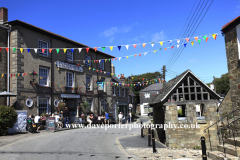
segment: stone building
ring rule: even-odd
[[[223,101],[219,107],[220,115],[221,116],[225,115],[240,106],[240,60],[239,62],[240,56],[240,48],[239,44],[240,40],[240,16],[237,17],[222,27],[222,32],[225,36],[225,44],[228,69],[228,73],[230,85],[230,89],[227,94]],[[233,114],[236,116],[240,114],[238,111]]]
[[[109,55],[80,43],[24,22],[16,20],[10,22],[6,19],[7,15],[2,16],[1,14],[7,14],[7,9],[2,7],[0,10],[0,21],[8,22],[0,25],[0,45],[1,49],[0,56],[1,65],[0,69],[0,73],[6,73],[7,73],[7,55],[6,48],[9,48],[10,56],[10,76],[10,92],[17,94],[17,97],[10,98],[10,106],[14,106],[16,110],[27,110],[28,114],[42,114],[43,112],[50,113],[54,112],[59,102],[65,102],[71,113],[71,117],[70,120],[73,121],[77,113],[80,102],[88,102],[90,105],[90,110],[97,114],[101,114],[102,109],[108,112],[113,112],[112,90],[112,86],[110,83],[112,80],[111,61],[114,56]],[[4,78],[0,78],[0,90],[2,91],[6,90],[6,79],[4,74]],[[10,47],[7,46],[7,27],[10,27],[10,32],[9,37]],[[121,94],[125,93],[125,97],[127,97],[128,93],[123,85],[120,88],[125,90],[125,92],[121,91]],[[5,105],[5,100],[0,99]],[[99,89],[99,82],[100,84],[101,92]]]
[[[152,100],[155,96],[155,95],[159,93],[159,90],[161,90],[163,86],[163,83],[154,83],[145,88],[140,91],[139,90],[140,100],[140,109],[141,115],[148,115],[148,113],[152,112],[151,108],[149,108],[149,102],[153,101]]]
[[[150,106],[153,107],[153,118],[154,124],[159,124],[157,131],[159,140],[164,143],[169,147],[174,148],[188,148],[192,149],[194,147],[200,146],[200,137],[204,136],[208,139],[208,134],[204,133],[203,130],[213,123],[217,121],[217,111],[218,101],[221,97],[213,91],[189,70],[187,70],[178,76],[168,81],[154,98],[150,103]],[[218,142],[216,131],[216,126],[211,128],[210,132],[212,133],[211,136],[212,147],[215,149]],[[173,125],[176,125],[177,129],[171,128],[164,128],[161,124]],[[196,128],[196,122],[201,128]],[[208,149],[209,147],[210,143],[206,143]]]

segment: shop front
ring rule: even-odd
[[[73,123],[74,122],[76,117],[77,117],[78,112],[78,108],[79,104],[78,104],[80,97],[80,95],[70,94],[61,94],[61,99],[62,97],[63,101],[66,105],[66,106],[68,109],[70,113],[70,123]]]
[[[128,112],[128,107],[127,102],[118,102],[117,107],[118,105],[118,114],[121,112],[125,118],[126,116],[127,118]]]

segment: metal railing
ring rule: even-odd
[[[231,124],[237,120],[235,120],[229,123],[229,119],[230,115],[231,115],[238,110],[240,110],[240,109],[236,109],[234,110],[219,120],[205,129],[204,131],[205,133],[208,129],[208,134],[209,140],[211,151],[212,151],[211,139],[210,136],[211,138],[209,131],[210,128],[216,125],[217,125],[217,130],[218,132],[216,133],[219,133],[220,130],[223,130],[221,129],[219,129],[219,123],[221,122],[223,124],[224,124],[223,122],[225,119],[226,117],[227,119],[227,123],[228,123],[227,125],[229,130],[226,131],[230,132],[227,134],[230,136],[231,139],[231,134],[229,133],[231,132],[229,128],[230,124]],[[219,134],[218,134],[219,144],[221,143],[220,137]],[[224,128],[227,126],[222,127]],[[234,115],[233,118],[235,118]],[[235,139],[235,136],[234,137]]]

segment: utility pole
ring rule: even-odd
[[[164,82],[163,81],[163,86],[164,88],[165,80],[166,67],[167,66],[163,65],[163,70],[162,68],[163,76],[162,75]]]

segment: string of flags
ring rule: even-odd
[[[105,49],[108,48],[112,51],[115,46],[119,51],[123,48],[121,47],[126,47],[127,51],[129,48],[129,46],[133,46],[135,48],[138,46],[142,46],[144,49],[146,45],[149,44],[153,47],[156,43],[158,44],[159,42],[160,46],[163,46],[163,43],[167,42],[171,47],[171,50],[173,46],[172,45],[173,41],[176,41],[178,45],[174,45],[177,46],[178,46],[182,39],[183,40],[186,42],[185,44],[189,43],[191,41],[192,46],[194,43],[195,42],[190,40],[193,39],[200,44],[201,43],[201,39],[203,39],[207,42],[209,38],[210,37],[211,37],[216,40],[217,36],[222,33],[215,33],[213,34],[207,34],[209,35],[191,37],[179,39],[170,40],[164,41],[153,42],[134,44],[123,45],[113,46],[95,47],[94,48],[95,52],[100,48],[104,53],[105,51]],[[18,50],[20,50],[21,54],[25,49],[29,53],[31,49],[32,49],[37,53],[39,49],[43,53],[48,50],[50,54],[51,52],[52,54],[53,49],[54,51],[55,49],[58,54],[62,49],[65,54],[69,49],[72,53],[74,50],[78,50],[80,54],[83,48],[84,49],[88,52],[90,48],[89,47],[77,48],[25,48],[9,47],[0,47],[0,52],[1,52],[3,48],[5,48],[7,52],[10,49],[12,49],[14,53],[15,52]],[[168,48],[170,47],[166,47],[165,50]]]
[[[20,77],[28,75],[32,73],[32,72],[27,72],[25,73],[13,73],[9,74],[9,77],[12,77],[10,78],[15,77],[19,77],[20,75]],[[3,78],[7,77],[8,74],[4,73],[0,73],[0,77],[2,78],[5,77]],[[38,74],[36,72],[34,71],[35,74]],[[37,75],[37,76],[38,76],[39,75]]]

